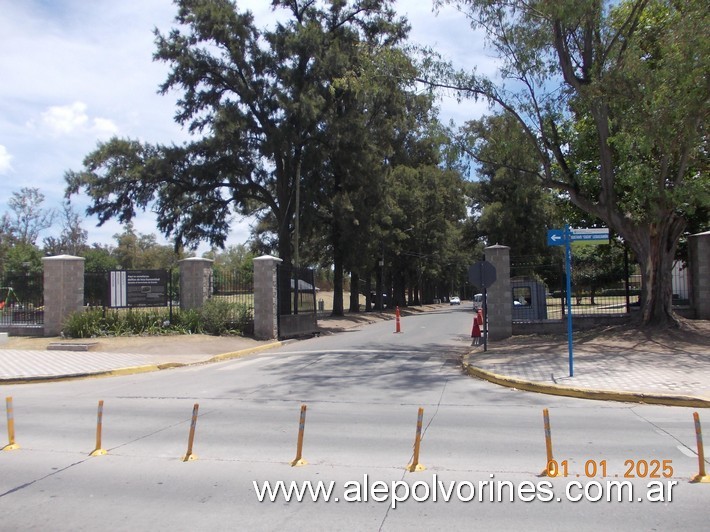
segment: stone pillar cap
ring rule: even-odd
[[[78,260],[85,261],[85,258],[83,257],[74,256],[70,255],[55,255],[57,256],[53,256],[43,257],[42,260]]]
[[[255,261],[267,261],[271,260],[272,261],[283,262],[283,260],[277,257],[270,255],[265,255],[252,259]]]

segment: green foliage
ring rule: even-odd
[[[103,336],[107,335],[104,325],[105,323],[103,312],[99,309],[87,309],[87,310],[76,312],[71,314],[64,324],[62,330],[62,334],[68,337],[75,338],[89,338]]]
[[[132,223],[126,223],[123,233],[113,235],[118,245],[111,253],[116,259],[121,269],[170,269],[177,266],[178,261],[182,258],[182,253],[176,253],[172,247],[158,244],[154,234],[147,235],[136,233]]]
[[[460,94],[485,98],[516,118],[537,155],[542,183],[622,236],[641,265],[643,294],[641,312],[643,324],[673,324],[670,275],[677,243],[696,216],[707,226],[710,207],[710,183],[707,150],[707,124],[710,111],[707,74],[710,70],[710,41],[707,37],[710,15],[704,0],[677,2],[667,0],[581,1],[532,2],[517,0],[503,3],[487,0],[435,0],[435,4],[456,4],[475,25],[484,28],[501,61],[501,84],[472,73],[454,72],[441,84],[460,88]]]
[[[238,333],[245,330],[247,322],[250,318],[249,308],[242,304],[236,304],[223,300],[212,298],[206,302],[200,310],[200,320],[202,331],[208,334],[221,335],[231,333]]]
[[[168,309],[140,309],[118,310],[88,309],[74,313],[69,317],[63,327],[62,332],[67,338],[90,338],[106,336],[187,334],[212,334],[216,335],[233,334],[243,335],[251,319],[251,313],[246,305],[235,304],[225,301],[211,299],[201,309],[184,311],[173,309],[172,320]]]
[[[82,255],[85,260],[85,272],[102,272],[119,269],[120,265],[118,259],[111,254],[111,250],[105,247],[95,244],[93,247],[84,251]]]
[[[561,221],[555,213],[553,194],[543,188],[540,173],[540,166],[535,146],[528,139],[519,123],[509,115],[503,113],[467,123],[460,131],[458,137],[461,150],[474,161],[479,180],[470,183],[471,208],[478,234],[489,245],[498,243],[511,247],[511,254],[518,256],[545,255],[549,252],[546,242],[546,229],[560,226]]]
[[[253,261],[255,254],[242,244],[228,247],[225,251],[221,252],[214,249],[204,255],[204,257],[214,260],[213,268],[224,275],[235,275],[244,283],[251,283],[253,278]]]
[[[42,251],[33,244],[25,243],[17,243],[8,249],[5,256],[4,267],[5,272],[26,273],[32,275],[41,274],[43,270],[42,257]]]
[[[600,289],[619,282],[625,278],[624,252],[622,247],[615,245],[580,245],[574,247],[572,263],[572,283],[576,291],[588,292],[591,296],[594,304],[594,296],[599,293]]]

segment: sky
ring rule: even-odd
[[[177,7],[169,0],[0,0],[0,177],[0,215],[8,210],[8,200],[23,188],[38,188],[45,198],[43,208],[60,210],[64,199],[65,171],[81,170],[84,157],[96,148],[98,143],[115,136],[155,143],[181,143],[190,139],[189,133],[173,121],[178,94],[158,95],[158,88],[168,75],[168,64],[153,61],[155,28],[166,34],[172,26]],[[482,35],[473,31],[464,17],[452,7],[442,8],[435,16],[430,0],[397,0],[395,9],[411,23],[410,42],[432,47],[460,68],[477,68],[479,73],[495,73],[495,61],[484,47]],[[111,221],[97,228],[97,218],[84,215],[89,199],[84,195],[71,196],[74,210],[84,216],[83,228],[88,231],[88,242],[115,245],[114,235],[123,231],[119,222]],[[458,101],[446,95],[438,104],[442,121],[459,123],[478,118],[488,112],[485,102]],[[239,10],[252,10],[260,27],[274,19],[270,0],[237,0]],[[157,231],[153,214],[140,212],[134,223],[135,230],[142,234],[155,234],[159,243],[168,243]],[[228,245],[245,243],[249,236],[249,219],[234,218]],[[37,245],[46,237],[59,235],[61,229],[57,227],[41,232]]]

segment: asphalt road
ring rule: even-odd
[[[468,348],[471,313],[462,306],[403,318],[401,334],[394,334],[394,322],[378,322],[353,331],[291,343],[276,350],[226,362],[139,375],[4,387],[4,395],[13,397],[17,451],[0,452],[0,527],[4,530],[303,530],[358,530],[465,529],[478,528],[542,530],[657,529],[705,529],[709,515],[710,484],[689,484],[698,467],[691,410],[545,396],[500,387],[462,375],[457,359]],[[257,500],[265,481],[334,482],[333,495],[339,502],[285,501],[282,493],[275,502]],[[550,412],[552,451],[563,475],[553,479],[538,476],[547,465],[542,409]],[[424,409],[419,462],[427,469],[410,473],[404,468],[411,463],[419,407]],[[303,451],[307,466],[290,467],[296,455],[300,407],[307,404]],[[603,496],[608,482],[629,481],[620,503],[612,486],[613,502],[583,500]],[[89,457],[96,446],[97,401],[104,400],[101,446],[108,454]],[[200,405],[192,449],[197,460],[184,462],[194,404]]]

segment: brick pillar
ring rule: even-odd
[[[512,292],[510,278],[510,248],[506,246],[495,245],[484,248],[485,258],[496,268],[496,281],[492,286],[487,288],[487,300],[489,331],[489,340],[500,340],[512,336]]]
[[[254,333],[256,338],[261,340],[274,339],[278,337],[278,309],[277,266],[282,260],[272,256],[266,255],[254,259],[253,263],[254,271]]]
[[[56,336],[60,334],[65,321],[71,314],[82,310],[84,303],[84,258],[66,255],[42,258],[44,272],[43,276],[44,292],[44,336]]]
[[[695,318],[706,320],[710,319],[710,231],[694,235],[692,235],[688,238],[689,248],[690,285],[690,302],[695,314]]]
[[[212,270],[213,260],[194,257],[185,259],[179,261],[180,283],[180,310],[200,309],[211,294],[212,284],[213,279],[212,274]]]

